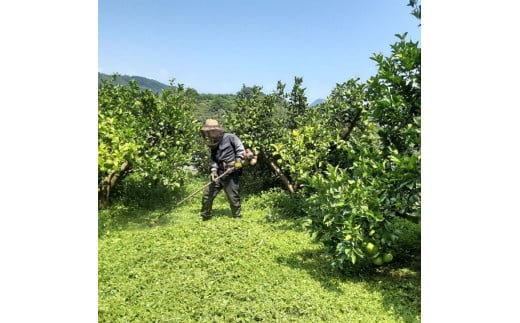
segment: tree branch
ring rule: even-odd
[[[280,178],[290,192],[293,193],[295,192],[294,187],[287,177],[285,176],[281,170],[272,159],[269,158],[268,161],[269,164],[273,169],[278,176],[280,176]]]

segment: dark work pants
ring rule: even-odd
[[[201,217],[204,219],[209,219],[212,215],[212,208],[213,202],[219,192],[223,189],[227,197],[231,210],[233,217],[240,218],[241,216],[241,205],[239,193],[239,181],[240,177],[238,172],[235,171],[230,174],[219,179],[216,183],[212,183],[207,187],[205,188],[202,199]]]

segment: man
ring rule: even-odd
[[[242,217],[241,210],[241,205],[239,193],[239,180],[242,173],[242,169],[244,152],[244,147],[240,139],[235,134],[227,133],[219,125],[217,120],[211,119],[207,119],[202,127],[201,132],[210,150],[210,167],[212,183],[205,189],[202,200],[201,217],[203,221],[209,220],[212,215],[212,208],[213,202],[218,193],[223,189],[228,199],[233,217],[239,219]],[[217,178],[225,173],[221,178]]]

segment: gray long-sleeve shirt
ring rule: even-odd
[[[243,162],[243,157],[245,149],[240,139],[234,134],[228,133],[224,133],[223,137],[219,144],[216,148],[211,150],[210,166],[212,172],[217,171],[220,163],[225,162],[238,161]]]

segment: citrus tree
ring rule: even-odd
[[[293,129],[283,129],[271,144],[272,152],[281,168],[294,182],[304,196],[305,224],[317,240],[323,242],[333,259],[333,265],[343,267],[348,263],[356,263],[360,259],[368,260],[377,265],[393,260],[395,243],[400,233],[393,224],[395,217],[399,216],[420,221],[420,49],[417,43],[407,41],[405,35],[396,35],[400,40],[391,46],[392,51],[389,57],[378,54],[371,58],[378,63],[378,73],[364,84],[355,79],[337,85],[325,102],[314,109],[307,109],[297,118]]]
[[[130,82],[129,86],[115,85],[112,79],[101,83],[98,89],[98,191],[100,207],[107,207],[109,200],[110,194],[119,182],[129,174],[133,174],[149,185],[160,183],[174,188],[180,186],[184,177],[183,166],[190,165],[192,150],[191,143],[197,134],[197,124],[190,114],[192,102],[182,85],[172,86],[158,95],[149,90],[141,90],[134,81]]]
[[[417,42],[407,41],[406,34],[396,35],[400,40],[391,46],[392,51],[390,56],[386,57],[380,54],[376,55],[371,58],[378,63],[378,74],[368,80],[368,94],[372,103],[371,117],[379,126],[378,133],[382,142],[382,158],[389,161],[391,167],[388,182],[387,198],[382,202],[392,212],[398,215],[408,217],[415,221],[419,221],[420,215],[420,205],[421,117],[421,52]]]
[[[289,177],[283,173],[274,156],[274,152],[285,131],[295,127],[295,120],[307,107],[307,101],[304,95],[304,90],[301,86],[303,79],[296,77],[291,94],[285,92],[285,85],[278,81],[276,90],[267,95],[261,92],[261,87],[255,86],[248,91],[239,92],[236,101],[236,105],[225,111],[225,124],[228,129],[238,135],[247,147],[251,148],[259,156],[257,169],[265,176],[267,172],[274,172],[275,176],[280,178],[289,191],[294,192],[294,188]]]

